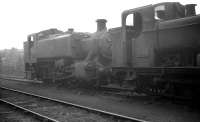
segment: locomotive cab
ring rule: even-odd
[[[125,43],[126,49],[127,64],[128,66],[132,66],[132,60],[131,62],[132,58],[131,60],[132,54],[132,43],[133,39],[136,39],[138,37],[142,30],[142,18],[140,13],[131,11],[129,11],[122,14],[122,38]]]
[[[151,61],[150,55],[152,55],[151,51],[152,51],[150,46],[151,46],[149,42],[155,38],[155,33],[152,33],[154,29],[155,25],[154,15],[153,10],[153,6],[149,5],[144,7],[128,10],[123,12],[122,15],[122,43],[123,41],[125,45],[124,48],[125,48],[124,53],[124,60],[125,66],[130,67],[147,66],[151,65]],[[127,22],[130,16],[131,16],[134,18],[132,19],[133,25],[129,27]],[[150,32],[151,34],[148,33]]]
[[[33,59],[31,53],[32,55],[31,50],[32,46],[33,48],[34,41],[35,37],[34,39],[34,34],[29,35],[27,36],[27,40],[28,41],[24,42],[24,55],[25,69],[25,78],[29,79],[33,79],[34,77],[33,67],[34,63],[32,59]]]

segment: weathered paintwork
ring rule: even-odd
[[[111,29],[111,33],[113,33],[112,42],[113,48],[112,46],[113,61],[112,63],[114,67],[152,67],[156,66],[157,56],[158,52],[160,57],[162,52],[169,53],[173,53],[175,54],[181,51],[182,55],[189,50],[195,53],[199,52],[198,48],[200,47],[199,42],[200,44],[200,38],[199,34],[200,30],[200,15],[194,15],[195,12],[190,12],[182,5],[178,3],[171,2],[159,3],[161,4],[150,5],[134,9],[127,10],[122,13],[122,29]],[[134,16],[134,25],[128,26],[126,22],[127,16],[131,14],[135,15]],[[165,16],[160,16],[160,19],[156,18],[157,12],[159,8],[164,8],[162,12],[163,12]],[[184,15],[187,13],[191,13],[191,15]],[[191,6],[194,7],[193,3]],[[119,34],[114,34],[114,33],[118,33]],[[115,32],[114,31],[119,31]]]

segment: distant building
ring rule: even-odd
[[[11,49],[0,50],[0,54],[1,58],[0,62],[1,72],[4,74],[17,74],[22,73],[23,75],[24,67],[23,52],[23,51],[24,50],[20,49],[13,48]]]

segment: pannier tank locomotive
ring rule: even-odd
[[[59,83],[63,82],[71,84],[79,84],[91,86],[109,86],[129,87],[138,92],[143,92],[152,95],[159,95],[183,97],[187,97],[191,98],[199,93],[200,79],[200,26],[200,16],[196,15],[195,4],[191,4],[183,5],[177,2],[166,2],[158,4],[150,5],[124,11],[121,15],[121,27],[112,28],[107,31],[106,24],[106,19],[97,19],[97,31],[94,33],[89,33],[75,32],[71,28],[67,32],[63,32],[56,29],[51,29],[32,34],[28,36],[28,40],[24,43],[25,71],[27,79],[36,79],[51,82]]]

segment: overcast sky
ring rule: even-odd
[[[96,32],[96,25],[95,21],[99,18],[104,18],[108,20],[107,25],[108,28],[118,27],[121,23],[121,12],[125,10],[134,8],[150,4],[153,4],[166,1],[170,2],[166,0],[0,0],[0,35],[1,33],[0,40],[0,49],[8,49],[13,47],[21,49],[23,48],[23,43],[26,39],[27,35],[33,33],[43,30],[51,28],[57,28],[63,31],[67,31],[68,28],[73,28],[77,31],[86,32]],[[197,4],[197,13],[200,13],[200,0],[179,0],[180,3],[185,4],[193,3]],[[170,0],[171,2],[174,0]]]

